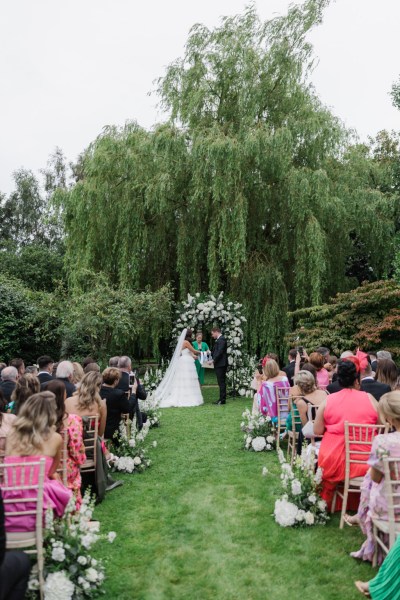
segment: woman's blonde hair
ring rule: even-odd
[[[90,371],[83,376],[76,394],[78,408],[82,410],[86,410],[93,406],[94,403],[98,403],[99,410],[101,406],[101,399],[99,393],[100,388],[102,384],[102,375],[98,372],[94,371]]]
[[[79,383],[82,379],[84,375],[84,371],[81,365],[77,362],[72,362],[73,368],[73,383],[75,384]]]
[[[263,367],[263,372],[267,379],[270,379],[275,377],[279,375],[280,370],[278,365],[276,361],[272,359],[268,359]]]
[[[295,384],[299,387],[302,394],[305,395],[309,394],[316,390],[317,388],[314,376],[310,371],[304,370],[300,370],[297,375],[294,376],[293,380]]]
[[[10,433],[7,440],[7,447],[10,443],[12,450],[22,456],[28,456],[34,454],[42,449],[43,444],[55,430],[55,425],[57,418],[57,408],[54,394],[48,391],[44,391],[30,396],[21,407],[18,415],[14,422]]]
[[[385,394],[380,398],[379,405],[379,412],[384,421],[400,423],[400,390],[392,391]]]
[[[18,414],[20,409],[29,397],[40,392],[40,382],[38,378],[34,375],[29,373],[21,376],[17,381],[14,389],[11,395],[11,400],[15,402],[15,413]]]

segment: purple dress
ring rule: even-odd
[[[366,536],[366,538],[359,551],[350,553],[352,557],[372,562],[375,549],[373,534],[372,516],[384,520],[388,520],[388,509],[384,486],[384,476],[379,483],[373,482],[368,471],[364,478],[361,490],[360,504],[357,513],[360,520],[360,528]],[[373,441],[370,457],[368,461],[369,465],[383,474],[384,470],[382,458],[387,455],[393,458],[400,458],[400,432],[395,432],[391,433],[377,435]],[[378,553],[378,564],[381,564],[384,557],[380,551]]]
[[[268,381],[264,381],[262,384],[258,394],[258,406],[259,410],[264,416],[266,415],[270,416],[272,420],[277,421],[277,403],[276,388],[284,389],[284,395],[288,397],[289,395],[290,385],[287,377],[283,377],[279,380],[274,382]],[[288,412],[287,410],[284,415],[281,410],[281,418],[286,419]]]
[[[44,513],[48,508],[52,508],[55,516],[61,517],[73,493],[63,485],[60,481],[53,479],[49,479],[48,474],[53,463],[53,457],[38,455],[36,456],[7,456],[4,460],[4,464],[26,463],[26,467],[16,467],[16,478],[15,485],[21,485],[23,471],[25,471],[24,476],[25,481],[30,481],[32,467],[29,467],[29,463],[38,462],[41,458],[45,458],[46,462],[45,468],[44,491],[43,506],[44,504]],[[36,524],[35,515],[24,515],[10,516],[6,516],[5,525],[6,531],[11,532],[19,532],[34,531]],[[30,489],[24,490],[7,490],[3,489],[2,494],[4,500],[13,499],[32,498],[32,492]],[[35,508],[35,503],[29,504],[16,502],[5,506],[6,510],[12,512],[31,510]],[[39,475],[39,465],[33,468],[32,484],[37,484]],[[0,486],[5,486],[4,480]]]

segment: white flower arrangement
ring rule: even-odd
[[[276,522],[282,527],[305,526],[311,526],[315,524],[325,524],[328,519],[326,502],[319,498],[320,485],[322,480],[322,469],[315,470],[315,459],[313,453],[307,453],[306,446],[302,452],[301,456],[297,457],[293,466],[287,463],[281,449],[278,450],[278,458],[281,464],[281,483],[285,493],[280,499],[276,500],[274,514]]]
[[[276,440],[276,428],[270,417],[259,414],[254,414],[247,408],[242,415],[241,429],[244,433],[244,449],[257,452],[264,451],[270,451],[275,448]]]
[[[89,553],[93,545],[100,540],[105,539],[112,543],[116,536],[115,532],[110,532],[105,536],[99,534],[99,526],[95,526],[91,521],[94,508],[94,498],[92,501],[89,491],[84,496],[80,511],[75,512],[75,504],[73,500],[69,503],[62,518],[54,520],[51,508],[47,511],[45,520],[44,541],[45,564],[44,569],[44,600],[77,600],[94,597],[101,593],[101,589],[104,578],[104,568],[101,562],[94,559]],[[31,574],[29,585],[29,590],[35,593],[39,588],[39,583],[35,574]]]
[[[117,432],[114,436],[119,442],[111,445],[110,450],[114,456],[112,464],[112,470],[127,473],[140,473],[147,469],[151,464],[150,460],[147,456],[147,450],[144,446],[144,442],[150,430],[150,424],[148,420],[143,426],[142,430],[139,432],[132,426],[129,437],[124,421],[121,421],[118,435]]]
[[[162,414],[159,408],[158,403],[156,400],[153,392],[151,392],[145,400],[139,400],[140,411],[146,413],[147,418],[147,422],[150,428],[155,428],[160,426],[161,414]]]

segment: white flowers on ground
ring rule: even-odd
[[[139,466],[142,462],[141,458],[139,457],[141,456],[136,456],[133,460],[135,466]]]
[[[262,470],[262,476],[265,476],[263,477],[267,476],[268,472],[269,472],[267,467],[264,466]]]
[[[266,447],[266,441],[264,437],[258,436],[259,437],[253,438],[251,444],[253,449],[257,452],[263,451]]]
[[[131,473],[134,471],[135,467],[134,459],[130,457],[126,457],[122,456],[124,457],[119,457],[114,464],[115,470]]]
[[[87,581],[94,583],[98,580],[98,574],[97,570],[92,567],[88,567],[90,568],[86,569],[85,573]]]
[[[65,560],[66,554],[65,556],[65,551],[63,547],[61,542],[56,542],[53,546],[51,556],[53,560],[58,562],[62,562]]]
[[[298,513],[298,509],[296,505],[290,502],[284,497],[280,500],[276,500],[274,514],[276,522],[283,527],[288,527],[293,526],[296,522],[296,518]]]
[[[295,496],[296,496],[300,495],[302,491],[302,487],[300,481],[298,481],[297,479],[293,479],[291,485],[292,494]]]
[[[312,512],[308,511],[305,515],[305,520],[306,524],[310,526],[314,524],[315,520],[314,514]]]
[[[113,542],[115,539],[117,534],[113,531],[110,531],[108,534],[107,538],[110,543],[114,543]]]
[[[157,441],[155,440],[152,442],[152,445],[155,449],[157,446]]]
[[[65,571],[59,571],[57,572],[51,573],[47,576],[44,587],[44,596],[45,600],[71,600],[75,590],[75,586],[69,578]]]
[[[84,556],[82,555],[77,558],[78,565],[85,566],[87,563],[87,558]]]

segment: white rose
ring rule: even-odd
[[[296,520],[297,522],[301,522],[305,520],[306,512],[305,510],[299,509],[297,514],[296,516]]]
[[[295,525],[298,510],[297,506],[283,498],[281,500],[277,500],[275,504],[274,516],[276,521],[280,526],[287,527]]]
[[[306,512],[305,517],[305,521],[307,525],[313,525],[315,520],[314,515],[314,514],[310,512]]]
[[[292,494],[296,496],[301,494],[302,490],[301,482],[296,479],[293,479],[291,485]]]
[[[75,586],[70,580],[65,571],[59,571],[54,573],[50,573],[47,577],[44,586],[44,600],[71,600],[75,590]]]
[[[266,442],[264,437],[260,436],[258,436],[252,440],[252,446],[254,450],[254,451],[259,452],[264,450],[266,446]]]
[[[319,500],[317,506],[319,510],[319,511],[324,512],[326,509],[327,505],[325,501],[323,500]]]
[[[83,556],[79,556],[77,559],[78,564],[83,565],[81,566],[85,566],[87,563],[87,559],[86,557],[82,555]]]
[[[86,578],[89,582],[94,583],[96,582],[98,578],[98,574],[97,570],[91,567],[90,566],[87,570],[86,568],[85,574]]]
[[[308,501],[312,504],[315,504],[317,500],[317,497],[313,494],[312,494],[308,497]]]
[[[240,389],[239,390],[239,395],[241,396],[245,396],[246,391],[244,391],[246,390],[242,388]]]
[[[269,444],[273,444],[275,442],[275,438],[272,436],[267,436],[267,438],[266,439]]]
[[[135,466],[137,466],[141,464],[142,462],[141,458],[138,456],[136,456],[133,461]]]
[[[269,445],[267,442],[266,446],[266,450],[269,451],[273,448],[272,447],[270,443]]]

